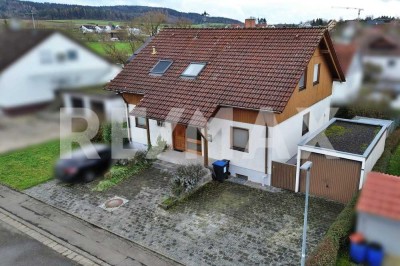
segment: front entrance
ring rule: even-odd
[[[201,135],[198,129],[193,127],[187,127],[183,125],[177,124],[174,129],[173,132],[173,149],[179,151],[186,151],[194,153],[201,155],[202,153],[202,148]]]
[[[185,151],[186,149],[186,126],[178,124],[176,124],[173,131],[173,149],[179,151]]]

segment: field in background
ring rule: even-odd
[[[103,56],[107,56],[107,53],[105,49],[105,44],[101,42],[86,42],[86,44],[90,49],[99,54]],[[129,43],[125,42],[115,42],[115,45],[118,50],[123,51],[124,51],[126,55],[130,56],[132,53]]]

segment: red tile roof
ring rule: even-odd
[[[355,54],[357,50],[357,45],[355,44],[341,44],[336,43],[334,46],[336,53],[343,71],[346,75],[353,60]]]
[[[152,119],[167,120],[197,126],[204,126],[205,122],[210,118],[219,106],[227,106],[277,112],[283,111],[313,53],[325,35],[328,45],[332,46],[328,32],[323,28],[293,28],[271,29],[266,29],[166,29],[161,31],[125,68],[109,85],[107,89],[123,92],[146,94],[137,106],[145,109],[136,108],[132,114],[139,116],[145,116]],[[180,77],[190,62],[207,62],[206,66],[197,79],[186,79]],[[160,59],[170,59],[174,62],[163,76],[153,76],[148,73]],[[172,108],[183,108],[182,116],[169,114]],[[344,80],[344,76],[339,66],[338,72],[333,73],[335,79]],[[152,55],[153,45],[158,53]],[[197,117],[193,117],[196,111],[202,114]],[[336,55],[332,55],[336,61]]]
[[[368,175],[357,204],[357,211],[364,212],[380,216],[387,218],[396,220],[400,220],[400,177],[374,172],[368,173]]]

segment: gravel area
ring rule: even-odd
[[[299,265],[303,218],[304,195],[287,192],[268,192],[229,182],[220,183],[214,182],[209,183],[194,195],[167,212],[157,206],[168,193],[168,180],[156,168],[150,168],[141,174],[130,178],[107,191],[102,193],[90,191],[95,184],[67,185],[52,181],[24,191],[29,195],[126,238],[188,265]],[[311,197],[310,203],[308,242],[309,249],[313,249],[342,209],[343,205]],[[113,196],[120,196],[130,201],[112,213],[97,207]]]
[[[340,151],[350,153],[362,155],[374,139],[377,134],[382,127],[378,126],[357,123],[341,121],[337,121],[332,124],[326,129],[311,140],[307,144],[307,145]]]

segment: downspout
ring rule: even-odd
[[[131,126],[131,124],[129,112],[129,104],[125,99],[122,94],[123,93],[118,93],[123,100],[125,104],[126,110],[125,110],[127,122],[128,133],[128,137],[129,143],[132,143]]]
[[[269,130],[268,125],[265,126],[266,130],[266,134],[265,147],[265,178],[263,178],[262,186],[266,186],[265,179],[268,178],[268,146]]]

